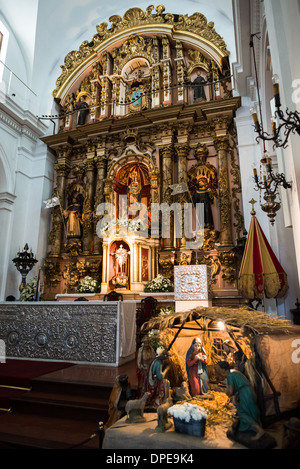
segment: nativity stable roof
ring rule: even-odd
[[[256,334],[280,334],[295,333],[295,326],[288,320],[279,317],[275,318],[264,312],[260,312],[246,307],[237,308],[219,307],[198,307],[185,312],[176,312],[165,315],[159,315],[153,318],[143,325],[143,331],[154,329],[161,330],[197,321],[199,326],[203,327],[203,320],[206,320],[206,328],[214,322],[221,322],[225,325],[231,328],[246,329]]]

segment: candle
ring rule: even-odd
[[[255,177],[257,175],[257,171],[256,168],[253,168],[253,173]]]
[[[275,99],[275,103],[276,107],[280,107],[281,103],[280,104],[279,89],[279,77],[276,75],[274,75],[272,79],[273,85],[273,91]]]
[[[274,83],[273,86],[274,96],[280,95],[279,94],[279,85],[278,83]]]
[[[252,116],[254,123],[257,123],[258,122],[258,118],[256,113],[254,112],[253,111]]]

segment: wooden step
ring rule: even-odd
[[[76,366],[54,372],[32,379],[29,391],[21,395],[10,397],[10,404],[11,412],[0,415],[0,449],[99,449],[101,442],[99,435],[99,422],[107,423],[108,415],[108,406],[109,398],[117,375],[124,373],[128,374],[132,388],[133,393],[135,393],[137,383],[135,369],[135,361],[116,369],[110,367],[88,366]]]
[[[12,412],[25,413],[25,414],[49,416],[69,419],[82,420],[96,423],[100,421],[106,422],[108,418],[108,401],[104,398],[101,397],[95,398],[76,395],[40,392],[33,391],[16,397],[11,400],[11,408]]]
[[[63,394],[68,394],[82,396],[88,396],[95,397],[100,396],[108,400],[112,389],[113,385],[106,383],[94,383],[75,381],[68,381],[60,380],[57,378],[43,377],[33,379],[31,382],[31,389],[32,391]]]
[[[99,426],[95,423],[77,422],[77,421],[59,418],[45,418],[38,415],[9,413],[0,417],[0,447],[16,449],[100,449]]]

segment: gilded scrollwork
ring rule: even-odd
[[[188,55],[190,62],[189,66],[187,69],[186,74],[188,78],[196,67],[198,67],[203,69],[207,72],[209,72],[211,67],[211,61],[206,58],[199,50],[189,49],[188,50]]]
[[[163,276],[169,279],[172,279],[174,275],[175,253],[171,252],[169,253],[161,253],[159,257],[159,265],[162,271]]]
[[[240,169],[237,154],[237,145],[236,130],[233,126],[231,130],[232,141],[232,145],[230,151],[231,168],[230,172],[233,177],[232,186],[232,197],[233,211],[236,222],[232,223],[236,230],[236,237],[239,238],[243,230],[244,226],[244,217],[241,208],[241,201],[239,195],[242,191],[241,184],[241,180]]]
[[[60,283],[61,279],[61,273],[60,266],[59,262],[51,260],[52,259],[47,259],[45,260],[44,269],[44,279],[45,285],[52,287],[57,285]]]
[[[222,268],[222,278],[226,281],[230,283],[234,282],[236,279],[236,256],[235,252],[230,250],[231,251],[223,251],[218,254],[218,258],[221,264]]]
[[[208,256],[203,256],[199,262],[199,264],[204,264],[210,267],[211,278],[211,282],[212,284],[216,283],[216,278],[219,273],[221,269],[220,263],[219,262],[217,258],[210,255],[206,255]]]
[[[204,231],[204,237],[202,249],[204,251],[209,251],[213,249],[214,249],[215,245],[218,241],[220,233],[219,231],[213,230],[208,230],[210,229]]]
[[[81,252],[82,248],[82,244],[81,240],[77,239],[69,239],[64,245],[65,252],[72,258],[74,257],[78,257]]]
[[[123,16],[118,15],[114,15],[109,18],[110,24],[104,22],[96,26],[97,33],[94,35],[91,42],[85,41],[81,44],[78,51],[72,51],[68,53],[64,60],[64,65],[61,65],[62,72],[56,81],[56,88],[53,93],[54,97],[58,97],[60,90],[73,72],[87,59],[96,57],[96,52],[100,49],[103,42],[108,39],[124,30],[140,26],[141,28],[145,25],[158,24],[172,25],[175,31],[190,32],[202,38],[207,42],[210,42],[221,58],[229,55],[226,44],[221,36],[215,31],[213,22],[208,23],[206,17],[200,13],[196,13],[190,16],[186,15],[180,15],[176,16],[169,13],[164,13],[165,9],[164,5],[158,5],[153,14],[154,6],[150,5],[145,11],[137,7],[127,10]],[[129,50],[133,53],[133,48]],[[147,55],[149,59],[149,53]]]
[[[67,292],[72,291],[74,290],[79,281],[80,277],[77,267],[75,262],[71,263],[69,263],[65,268],[62,273],[62,275],[66,283],[66,288]]]

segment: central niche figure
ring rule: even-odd
[[[128,207],[135,204],[136,203],[140,203],[141,201],[142,189],[141,179],[136,167],[134,167],[129,174],[128,183],[127,195],[128,201]]]
[[[115,250],[114,254],[116,273],[112,280],[113,285],[117,288],[125,288],[128,286],[129,278],[126,272],[126,266],[128,259],[129,251],[121,244],[118,249]]]

